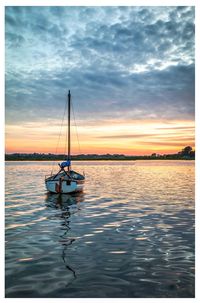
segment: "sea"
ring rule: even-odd
[[[141,160],[139,161],[74,161],[73,170],[85,174],[86,180],[83,192],[72,194],[51,194],[46,191],[44,181],[46,175],[50,174],[52,169],[56,170],[57,163],[42,161],[5,162],[5,298],[195,298],[195,166],[194,161],[172,160]]]

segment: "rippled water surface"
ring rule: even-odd
[[[194,297],[194,161],[159,161],[103,162],[75,162],[73,168],[81,173],[85,170],[86,180],[84,192],[72,195],[47,194],[44,185],[44,176],[50,172],[51,162],[6,162],[6,297],[120,297],[144,298],[161,297]]]

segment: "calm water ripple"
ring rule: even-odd
[[[6,162],[6,201],[5,205],[6,223],[6,297],[20,297],[24,298],[51,297],[93,298],[114,297],[151,298],[194,297],[194,269],[195,265],[194,254],[194,161],[160,161],[153,161],[119,162],[109,161],[83,163],[77,162],[73,165],[75,170],[86,172],[86,182],[84,192],[70,195],[48,194],[44,187],[44,175],[49,173],[51,162]]]

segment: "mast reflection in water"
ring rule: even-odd
[[[61,228],[64,232],[63,234],[58,237],[60,237],[59,241],[63,247],[62,255],[62,259],[65,265],[66,269],[67,269],[72,272],[75,279],[76,279],[76,274],[75,270],[71,267],[70,266],[68,261],[67,263],[67,249],[76,239],[68,236],[68,232],[70,231],[70,216],[79,211],[80,209],[78,204],[84,201],[84,196],[83,192],[76,192],[78,193],[70,194],[55,194],[47,193],[45,201],[46,201],[46,205],[47,207],[57,209],[61,211],[59,215],[58,216],[61,220]],[[76,210],[70,210],[70,206],[73,206],[71,205],[76,205]],[[70,255],[69,258],[70,260]]]

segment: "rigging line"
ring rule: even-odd
[[[66,126],[65,136],[65,140],[64,151],[64,161],[66,158],[67,153],[67,149],[68,135],[68,130]]]
[[[57,155],[58,147],[58,146],[60,143],[60,139],[63,125],[64,119],[66,112],[67,106],[67,102],[65,102],[65,106],[63,115],[61,124],[60,125],[60,129],[59,136],[57,141],[55,154]],[[53,167],[55,164],[55,159],[52,164],[52,168],[51,172],[52,174]]]
[[[76,134],[78,145],[79,150],[79,154],[81,154],[81,151],[79,139],[77,127],[75,116],[73,104],[73,102],[71,103],[72,105],[72,109],[74,121],[75,124]]]

